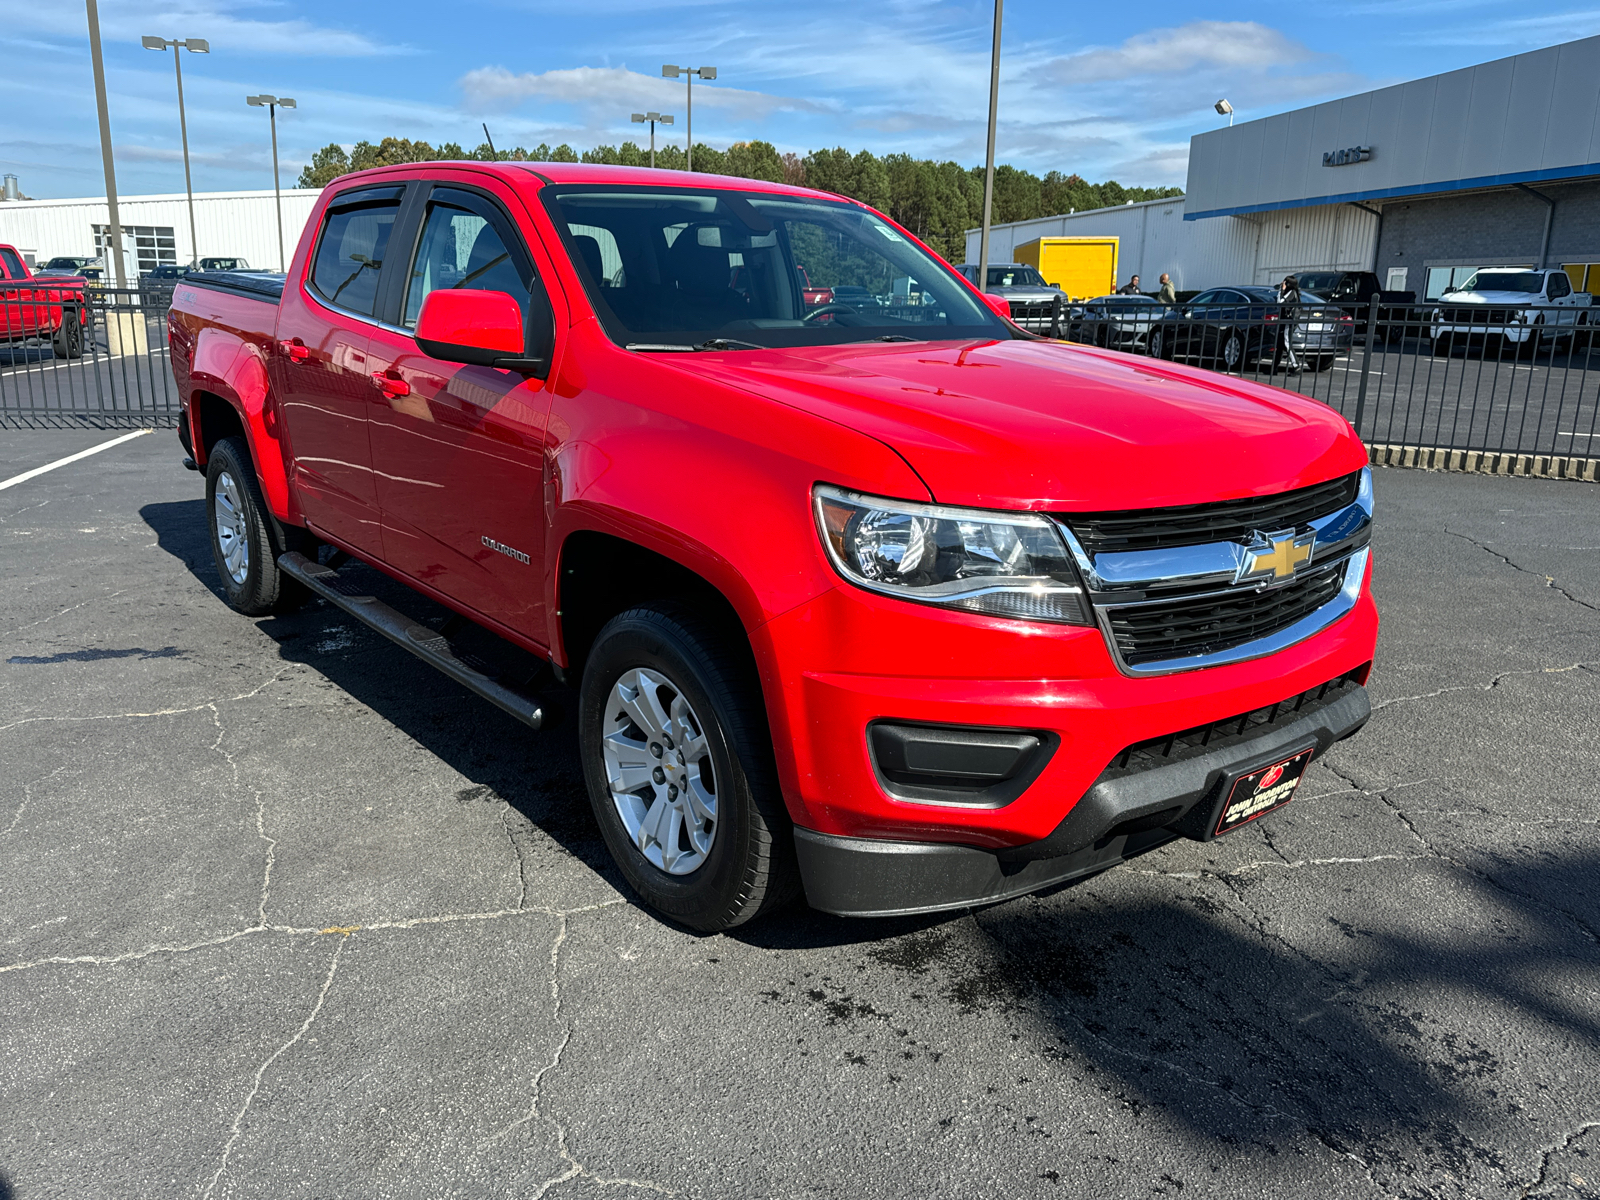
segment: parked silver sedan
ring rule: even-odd
[[[1106,295],[1084,302],[1081,309],[1075,308],[1070,336],[1071,340],[1114,349],[1143,350],[1147,343],[1150,332],[1168,309],[1154,298],[1142,295]]]

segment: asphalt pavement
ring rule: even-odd
[[[217,596],[198,477],[164,429],[0,493],[0,1197],[817,1197],[1600,1197],[1600,850],[1595,803],[1600,723],[1600,489],[1590,484],[1379,470],[1375,584],[1383,617],[1370,727],[1317,764],[1291,806],[1214,844],[1178,842],[1077,886],[973,912],[899,921],[845,921],[797,908],[731,935],[692,936],[639,909],[608,862],[584,797],[570,722],[536,735],[326,605],[256,621],[231,613]],[[109,438],[104,431],[0,432],[0,481]]]

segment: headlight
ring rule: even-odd
[[[854,585],[903,599],[987,615],[1046,622],[1093,625],[1082,585],[1055,524],[1043,515],[949,508],[866,496],[819,484],[814,490],[814,505],[819,531],[834,566]]]

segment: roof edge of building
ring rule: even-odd
[[[1119,212],[1159,205],[1183,204],[1187,197],[1181,195],[1145,201],[1130,202],[1120,205],[1112,205],[1066,213],[1049,214],[1017,221],[990,225],[991,232],[1002,229],[1009,229],[1044,221],[1057,220],[1066,218],[1073,219],[1089,215]],[[964,231],[968,235],[981,233],[981,227],[973,227]]]

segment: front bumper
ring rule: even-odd
[[[1317,757],[1364,725],[1372,712],[1367,694],[1354,673],[1295,698],[1300,708],[1258,722],[1238,733],[1204,734],[1207,744],[1172,748],[1138,748],[1117,757],[1046,838],[1000,851],[949,843],[894,841],[833,835],[801,827],[795,828],[795,845],[809,905],[835,915],[871,917],[942,911],[992,903],[1083,878],[1184,835],[1204,840],[1214,825],[1212,815],[1237,778],[1298,750],[1314,746]]]

